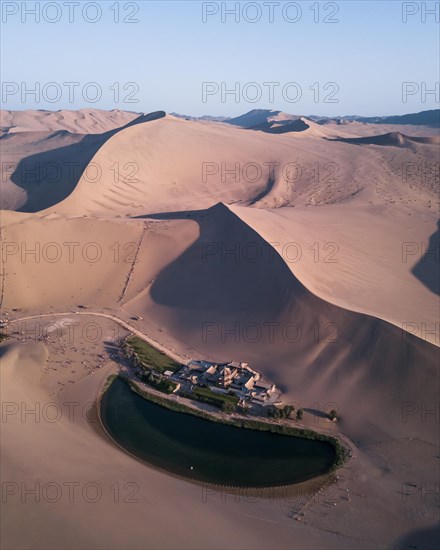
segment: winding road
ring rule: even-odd
[[[118,324],[156,349],[164,353],[179,363],[187,363],[187,358],[181,356],[170,350],[152,338],[148,336],[125,321],[120,318],[113,315],[99,312],[87,311],[69,311],[71,312],[50,313],[33,315],[9,320],[9,323],[17,323],[32,319],[58,317],[76,315],[95,316],[108,319]]]

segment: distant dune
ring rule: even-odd
[[[439,128],[440,124],[440,109],[435,109],[412,114],[377,117],[349,117],[355,119],[360,122],[375,124],[379,124],[410,125],[424,125]]]
[[[367,125],[375,125],[424,126],[427,128],[440,128],[440,109],[436,109],[421,112],[402,115],[369,117],[344,115],[342,116],[332,117],[312,115],[308,115],[305,117],[320,125],[326,125],[330,124],[341,125],[349,125],[354,122]],[[244,114],[236,117],[216,116],[207,115],[199,117],[171,113],[175,116],[189,120],[204,120],[222,122],[242,127],[249,127],[267,122],[270,119],[275,119],[279,117],[293,120],[301,117],[301,115],[295,115],[268,109],[254,109]]]
[[[299,118],[289,114],[278,111],[259,109],[254,109],[244,114],[234,118],[230,118],[224,121],[229,124],[245,128],[250,128],[266,122],[281,115],[287,115],[287,118]]]
[[[255,109],[241,116],[234,118],[225,120],[226,123],[248,129],[264,131],[264,132],[278,134],[292,132],[300,132],[309,128],[307,122],[301,117],[278,111]]]
[[[260,130],[269,133],[279,134],[291,132],[301,132],[306,130],[311,127],[302,119],[299,119],[291,121],[283,121],[282,123],[278,123],[273,120],[254,126],[248,129],[256,130]]]
[[[354,144],[365,144],[385,146],[408,147],[413,143],[440,144],[440,137],[414,137],[408,136],[399,132],[390,132],[386,134],[354,138],[337,138],[333,140]]]
[[[3,316],[20,322],[2,348],[2,401],[34,411],[36,404],[77,404],[90,413],[107,376],[117,371],[119,342],[129,324],[182,358],[199,357],[247,361],[281,388],[286,401],[304,410],[304,426],[338,434],[353,449],[353,458],[330,479],[315,480],[314,495],[297,488],[287,497],[278,493],[267,498],[228,494],[189,484],[146,466],[120,451],[84,413],[54,422],[24,422],[18,413],[9,417],[2,430],[2,477],[21,484],[62,482],[69,463],[69,479],[84,485],[95,479],[104,492],[99,502],[22,502],[17,494],[4,509],[2,529],[8,548],[31,548],[41,539],[49,549],[145,547],[145,510],[149,510],[148,545],[173,549],[179,537],[190,548],[223,548],[231,532],[237,548],[295,547],[346,550],[396,546],[398,540],[418,544],[410,533],[422,528],[429,535],[438,513],[438,500],[419,497],[437,484],[438,426],[435,407],[438,403],[440,342],[438,334],[439,226],[438,139],[433,128],[398,126],[358,122],[318,124],[315,119],[258,109],[230,121],[188,120],[159,111],[148,114],[86,110],[2,112],[2,161],[0,237],[5,246],[0,257],[0,308]],[[113,501],[114,487],[136,489],[137,505]],[[44,320],[56,328],[53,339],[35,336]],[[85,321],[99,331],[97,341],[84,337]],[[328,411],[338,409],[338,423],[328,420]],[[31,320],[29,314],[50,316]],[[119,529],[112,529],[116,512]],[[75,338],[67,327],[77,327]]]
[[[103,133],[125,125],[139,116],[139,113],[130,112],[118,110],[109,111],[105,111],[93,109],[83,109],[76,111],[63,110],[57,111],[33,110],[15,111],[0,110],[0,124],[2,133],[8,133],[32,131],[49,131],[66,130],[72,133],[93,134]]]
[[[95,154],[112,135],[131,126],[164,117],[165,113],[161,111],[146,115],[122,116],[117,122],[128,119],[127,123],[109,130],[96,133],[97,129],[97,120],[100,120],[99,131],[116,123],[114,113],[99,112],[95,115],[92,111],[88,113],[88,117],[81,118],[81,114],[69,113],[69,120],[79,120],[79,124],[74,125],[76,131],[84,127],[87,131],[83,133],[60,130],[51,131],[42,129],[26,130],[5,133],[0,137],[2,149],[1,184],[0,208],[26,212],[36,212],[57,204],[71,194]],[[67,120],[63,117],[55,119],[49,115],[57,115],[61,113],[45,113],[41,121],[39,111],[35,125],[31,116],[21,117],[29,121],[29,127],[38,128],[40,123],[48,128],[63,125]]]
[[[322,117],[318,116],[311,116],[310,118],[319,124],[328,124],[335,123],[341,125],[345,125],[354,122],[370,125],[386,125],[425,126],[439,129],[440,125],[440,109],[437,109],[402,115],[369,117],[359,116]]]

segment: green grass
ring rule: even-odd
[[[212,405],[222,409],[228,412],[233,412],[236,408],[239,400],[238,397],[227,394],[222,394],[214,392],[209,388],[205,388],[196,386],[191,393],[186,393],[182,394],[184,397],[204,403]]]
[[[111,386],[112,382],[118,378],[118,375],[116,374],[112,374],[114,375],[111,375],[107,378],[102,390],[101,394],[104,394],[108,389]]]
[[[155,370],[158,372],[162,373],[168,370],[175,372],[182,366],[170,358],[164,353],[156,349],[136,336],[129,336],[124,343],[124,349],[128,352],[131,350],[135,355],[143,367]]]
[[[192,394],[193,398],[199,401],[207,403],[211,402],[217,406],[221,407],[225,402],[231,403],[232,405],[236,406],[239,401],[238,397],[232,395],[220,393],[213,392],[210,388],[207,388],[196,386],[193,390]]]
[[[145,380],[145,383],[164,393],[170,394],[174,392],[177,387],[177,383],[171,380],[165,380],[163,379],[159,381],[152,379],[148,380]]]

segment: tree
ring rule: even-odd
[[[290,405],[285,405],[281,411],[281,416],[286,419],[290,417],[291,413],[294,411],[294,407]]]
[[[332,409],[328,414],[328,418],[332,421],[333,421],[337,420],[337,411],[334,409]]]
[[[221,410],[224,412],[229,414],[235,411],[236,410],[236,406],[232,403],[228,401],[224,401],[221,407]]]
[[[273,405],[268,408],[268,416],[271,418],[277,419],[281,417],[281,411],[275,406]]]
[[[296,419],[298,420],[302,420],[303,416],[303,411],[300,407],[297,411],[296,415]]]

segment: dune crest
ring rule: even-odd
[[[336,138],[332,141],[339,141],[347,143],[362,145],[360,144],[400,147],[410,147],[412,143],[419,143],[436,145],[440,143],[440,137],[436,136],[428,137],[409,136],[400,132],[391,132],[381,135],[367,136],[356,138]]]
[[[2,541],[8,548],[30,548],[40,539],[49,549],[146,547],[173,547],[182,539],[188,548],[224,547],[232,532],[236,548],[266,549],[276,547],[361,549],[415,542],[413,534],[419,526],[428,537],[439,507],[437,500],[419,498],[425,487],[435,487],[438,461],[438,279],[438,146],[432,134],[358,122],[319,124],[315,118],[298,117],[277,111],[247,113],[243,126],[208,120],[187,120],[159,111],[146,114],[83,112],[2,113],[5,132],[0,143],[13,167],[2,174],[0,230],[0,307],[9,337],[0,347],[2,402],[8,405],[2,429],[2,477],[18,487],[70,482],[79,483],[78,495],[91,480],[104,490],[99,502],[63,499],[59,502],[23,502],[19,494],[8,495]],[[180,361],[197,358],[246,361],[282,389],[284,401],[303,411],[301,422],[292,418],[292,425],[339,436],[353,450],[353,457],[331,478],[313,480],[312,486],[294,488],[287,494],[232,495],[195,486],[152,469],[124,453],[107,438],[97,421],[97,399],[107,378],[121,369],[120,342],[130,333],[139,335]],[[56,422],[32,420],[40,406],[63,412]],[[65,165],[58,180],[47,171],[51,164],[67,165],[76,161],[80,172],[71,178]],[[135,489],[136,504],[126,502],[127,489]],[[44,175],[33,172],[28,168],[40,164]],[[337,423],[329,419],[331,409],[337,410]],[[74,403],[73,419],[65,405]],[[122,498],[115,502],[114,487]]]

